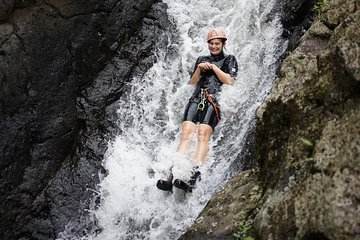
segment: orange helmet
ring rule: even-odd
[[[211,29],[208,33],[207,38],[207,42],[208,42],[213,39],[218,39],[216,38],[224,39],[226,42],[227,38],[225,33],[222,29],[218,28],[215,28]]]

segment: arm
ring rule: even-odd
[[[234,55],[230,55],[226,58],[225,62],[221,68],[218,66],[214,64],[211,65],[213,65],[212,68],[213,71],[216,75],[219,80],[220,81],[224,84],[233,85],[235,82],[238,70],[238,65],[236,59]]]
[[[200,77],[201,71],[199,67],[197,67],[190,80],[190,84],[195,85],[197,84],[200,79]]]
[[[233,85],[235,81],[235,79],[229,74],[222,71],[219,67],[214,64],[211,64],[212,69],[220,81],[224,84]]]
[[[234,56],[230,55],[226,62],[224,71],[219,68],[216,64],[214,64],[207,62],[200,62],[204,59],[198,58],[195,69],[191,78],[190,81],[191,84],[197,84],[200,79],[201,72],[205,71],[212,70],[220,81],[224,84],[233,85],[235,81],[235,77],[237,76],[238,67],[237,62]]]
[[[190,84],[194,84],[193,85],[197,84],[200,79],[200,76],[202,71],[211,70],[212,68],[211,64],[207,62],[202,62],[197,65],[196,69],[193,74],[190,80]]]

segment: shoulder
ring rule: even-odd
[[[227,55],[225,60],[225,64],[235,66],[233,65],[237,65],[237,61],[235,56],[233,55]]]
[[[211,56],[207,56],[203,55],[204,56],[200,56],[197,58],[197,62],[205,61],[209,59],[210,57]]]
[[[238,68],[238,64],[235,56],[233,55],[227,55],[226,58],[225,63],[225,67],[230,75],[233,77],[236,77],[237,75]]]
[[[230,61],[231,61],[235,60],[236,62],[236,57],[234,55],[228,54],[230,55],[226,55],[226,59]]]

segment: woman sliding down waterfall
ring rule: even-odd
[[[167,40],[166,44],[155,51],[156,63],[143,75],[135,74],[133,79],[124,86],[124,93],[114,107],[117,108],[117,136],[109,142],[108,149],[104,157],[103,164],[106,174],[100,176],[99,193],[100,203],[93,212],[97,224],[101,229],[92,240],[177,240],[193,223],[208,202],[224,183],[244,167],[253,159],[246,149],[255,125],[255,111],[271,87],[276,71],[277,61],[282,53],[282,48],[286,46],[282,40],[281,22],[273,13],[274,0],[267,1],[261,0],[246,1],[228,0],[163,0],[168,6],[167,12],[175,29],[160,36]],[[193,111],[197,112],[198,103],[190,104],[201,96],[191,97],[197,85],[201,95],[201,84],[205,84],[204,77],[211,73],[209,65],[204,66],[203,61],[213,64],[219,61],[209,51],[206,42],[207,33],[214,26],[221,27],[226,33],[226,50],[221,42],[217,48],[224,53],[235,55],[238,65],[235,85],[221,84],[220,79],[213,82],[221,92],[216,94],[216,104],[221,104],[221,121],[216,124],[215,131],[210,127],[216,117],[216,112],[209,124],[211,131],[210,141],[205,143],[205,157],[196,156],[198,128],[192,130],[192,141],[186,142],[187,147],[181,148],[183,140],[181,134],[186,132],[182,125],[189,121],[191,125],[202,125],[198,119],[182,119],[190,97],[189,112]],[[190,180],[192,166],[200,166],[201,180],[196,180],[196,189],[190,194],[173,186],[174,195],[167,191],[158,190],[156,186],[159,179],[167,179],[171,170],[173,174],[173,184],[175,179]],[[199,76],[198,82],[194,82],[195,86],[188,83],[197,67]],[[117,56],[114,60],[117,66],[125,63],[122,56]],[[125,73],[116,69],[110,78],[120,76]],[[234,57],[224,55],[224,63]],[[208,90],[214,88],[211,84],[213,79],[209,79]],[[71,228],[65,234],[72,235]],[[211,103],[207,102],[208,107],[212,108]],[[196,109],[191,111],[191,104]],[[226,73],[224,66],[221,70]],[[71,240],[80,240],[75,237]]]
[[[210,138],[216,126],[220,120],[220,107],[218,103],[218,99],[222,84],[234,85],[236,75],[237,77],[238,66],[235,56],[231,55],[224,55],[224,49],[227,38],[225,33],[222,29],[214,28],[208,32],[207,38],[208,48],[211,55],[198,57],[189,83],[196,86],[195,90],[189,101],[185,110],[181,127],[182,128],[180,140],[177,150],[178,153],[183,154],[187,153],[187,148],[197,128],[197,145],[195,155],[193,161],[193,166],[189,176],[185,176],[177,170],[178,161],[186,161],[187,159],[180,158],[174,160],[174,165],[167,180],[158,180],[157,185],[158,188],[165,191],[172,191],[173,185],[178,188],[182,189],[187,192],[192,192],[197,179],[200,179],[200,172],[199,168],[204,162],[208,152]],[[177,178],[173,183],[174,175]]]

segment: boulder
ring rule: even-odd
[[[234,236],[241,228],[249,226],[253,223],[248,221],[249,217],[254,213],[262,193],[262,188],[260,183],[258,180],[256,170],[252,169],[253,170],[245,170],[227,182],[207,204],[204,211],[200,214],[192,226],[178,240],[182,240],[190,239],[195,240],[215,240],[219,239],[226,240],[233,240]]]

